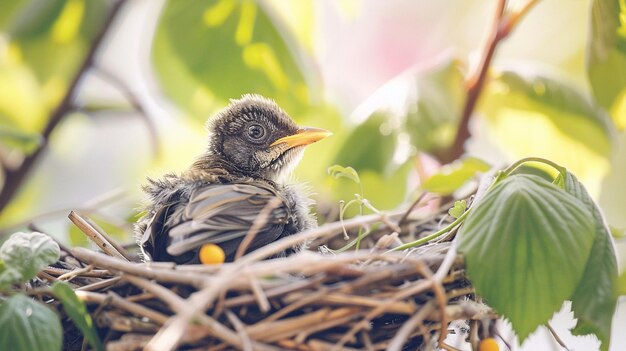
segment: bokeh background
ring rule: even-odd
[[[18,169],[24,160],[38,154],[32,168],[17,181],[16,191],[0,211],[0,233],[9,234],[27,226],[49,233],[71,245],[89,245],[65,217],[72,208],[91,216],[108,232],[126,242],[132,242],[131,226],[143,197],[140,189],[146,178],[184,170],[205,148],[204,122],[231,99],[253,91],[275,99],[298,123],[333,130],[333,137],[309,147],[295,175],[314,188],[322,219],[333,218],[339,200],[351,199],[360,189],[348,180],[329,177],[326,169],[335,163],[358,170],[366,198],[379,209],[393,209],[414,197],[419,185],[438,170],[454,137],[465,96],[465,80],[476,69],[491,28],[497,1],[475,0],[420,1],[332,0],[197,0],[193,1],[135,0],[1,0],[0,5],[0,159],[5,169]],[[535,5],[498,47],[485,86],[470,123],[471,138],[465,144],[466,153],[499,168],[525,156],[544,156],[573,170],[598,201],[617,236],[626,225],[626,133],[626,24],[619,22],[619,0],[541,0]],[[568,344],[584,349],[598,348],[594,338],[573,338],[564,330],[574,324],[566,311],[557,316],[559,331]],[[618,329],[626,326],[623,304],[614,323],[613,351],[626,348]],[[542,329],[524,345],[524,350],[541,349],[554,344]],[[614,41],[603,41],[609,28],[614,25],[618,34]],[[626,254],[621,238],[616,239],[621,258]],[[510,0],[508,7],[521,6],[525,1]]]

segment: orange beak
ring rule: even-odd
[[[292,148],[298,146],[302,146],[311,144],[333,134],[329,131],[324,129],[309,127],[301,127],[295,134],[284,137],[276,140],[269,146],[274,146],[283,143],[287,144],[288,148]]]

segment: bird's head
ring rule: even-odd
[[[256,95],[245,95],[240,99],[231,101],[230,105],[209,120],[208,127],[210,133],[207,154],[197,161],[194,167],[199,168],[210,168],[217,167],[234,174],[240,174],[253,177],[258,177],[275,182],[279,181],[280,177],[295,166],[299,160],[306,146],[330,135],[330,132],[319,128],[300,127],[272,100]]]

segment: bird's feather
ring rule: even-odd
[[[179,194],[178,198],[161,207],[150,220],[142,239],[142,245],[151,247],[156,260],[172,260],[178,263],[193,263],[197,261],[197,252],[203,244],[211,243],[218,244],[225,252],[227,259],[232,260],[237,248],[256,220],[263,222],[248,250],[252,250],[270,243],[281,237],[290,215],[285,199],[274,189],[261,183],[253,184],[208,184],[194,189],[188,194]],[[275,198],[280,199],[279,205],[273,208],[265,218],[259,218],[259,214]]]

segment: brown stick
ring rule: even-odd
[[[109,255],[115,257],[128,261],[130,259],[120,251],[117,246],[112,240],[98,230],[86,219],[77,213],[72,210],[68,216],[68,217],[80,230],[104,252]]]
[[[497,47],[500,42],[509,35],[518,23],[522,16],[526,14],[530,8],[538,2],[538,0],[529,0],[518,10],[510,14],[505,13],[506,0],[499,0],[496,9],[495,19],[486,45],[483,51],[480,63],[476,72],[467,79],[467,96],[455,139],[453,144],[447,152],[441,154],[439,158],[442,163],[449,163],[461,157],[465,151],[464,146],[465,141],[470,137],[469,126],[469,122],[480,96],[486,80],[488,70]]]

